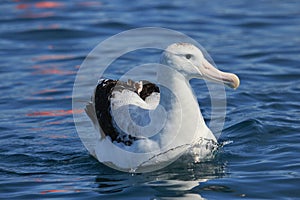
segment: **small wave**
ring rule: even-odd
[[[246,138],[250,136],[251,138],[251,135],[253,132],[258,133],[263,133],[264,131],[263,123],[260,120],[252,118],[253,119],[246,119],[242,121],[238,122],[231,126],[225,129],[224,132],[225,135],[232,135],[232,133],[239,133],[239,138]]]
[[[63,28],[43,28],[39,29],[34,29],[16,32],[7,32],[1,35],[5,38],[17,40],[25,40],[34,41],[43,40],[41,41],[48,40],[58,40],[75,39],[79,39],[96,36],[97,35],[95,32],[79,30]]]
[[[93,27],[109,28],[115,28],[124,30],[134,28],[134,26],[130,24],[117,21],[110,21],[108,22],[100,22],[93,24]]]

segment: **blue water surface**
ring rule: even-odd
[[[275,1],[269,0],[239,1],[241,0],[225,1],[220,0],[212,1],[197,0],[183,1],[114,1],[78,0],[70,1],[2,0],[0,8],[0,90],[0,199],[194,199],[300,199],[299,187],[300,183],[300,70],[300,0]],[[198,163],[185,163],[180,160],[161,170],[144,174],[129,174],[113,170],[101,164],[88,154],[78,137],[73,120],[72,101],[72,90],[77,70],[86,56],[98,43],[119,32],[145,26],[164,27],[182,32],[199,42],[210,54],[220,69],[235,73],[241,78],[241,86],[235,91],[227,89],[227,116],[220,142],[228,143],[217,152],[215,158]],[[208,94],[197,91],[197,87],[202,87],[203,81],[196,80],[192,82],[204,115],[208,120],[210,108]],[[142,61],[138,58],[133,57],[123,61],[124,65],[133,65]]]

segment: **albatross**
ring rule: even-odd
[[[122,81],[107,79],[100,79],[95,89],[90,101],[86,106],[85,110],[100,136],[97,140],[92,155],[101,162],[109,166],[124,171],[133,172],[138,172],[149,171],[161,168],[169,164],[183,154],[196,148],[194,151],[198,152],[198,160],[206,156],[212,149],[208,148],[208,144],[217,144],[217,139],[206,125],[201,113],[198,102],[192,91],[189,81],[194,78],[207,80],[222,84],[235,89],[240,85],[239,77],[232,73],[223,72],[214,67],[211,63],[206,60],[201,50],[192,44],[188,43],[174,43],[167,47],[161,55],[160,64],[157,68],[157,82],[153,83],[146,80],[139,80],[135,81],[128,79],[128,81]]]

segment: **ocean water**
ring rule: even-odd
[[[299,187],[300,183],[300,73],[299,69],[300,49],[300,1],[294,0],[277,1],[267,0],[241,1],[200,1],[114,1],[78,0],[70,1],[2,0],[0,8],[0,53],[1,57],[0,70],[0,199],[191,199],[300,199]],[[179,160],[166,168],[154,172],[142,174],[133,174],[116,171],[101,164],[88,154],[78,137],[73,120],[72,101],[72,90],[77,70],[89,52],[100,42],[118,33],[129,29],[150,26],[169,28],[186,34],[200,43],[209,53],[220,69],[235,73],[241,78],[241,86],[235,91],[227,89],[227,112],[226,121],[219,141],[227,144],[218,150],[214,158],[197,163],[189,163]],[[210,108],[208,94],[196,90],[204,85],[203,81],[193,80],[192,84],[205,118],[209,119]],[[120,61],[126,66],[141,63],[141,59],[134,57]],[[144,53],[140,57],[156,56]]]

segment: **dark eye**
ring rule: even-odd
[[[185,55],[186,59],[189,59],[193,56],[191,54],[187,54]]]

